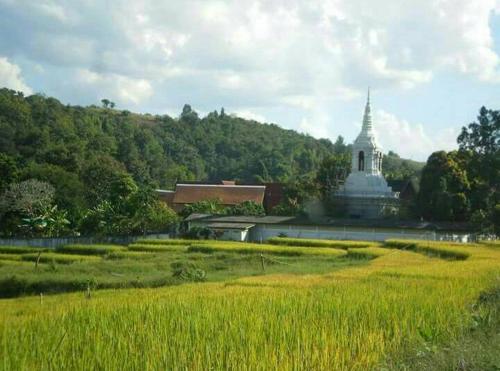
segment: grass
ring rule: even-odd
[[[92,255],[104,255],[120,251],[124,251],[127,249],[123,246],[117,245],[100,245],[78,244],[74,244],[70,245],[67,245],[59,247],[55,251],[66,254]]]
[[[22,260],[27,261],[31,261],[35,262],[37,261],[44,263],[48,263],[55,262],[61,264],[70,264],[83,261],[90,262],[95,262],[100,260],[100,257],[83,255],[77,255],[69,254],[71,255],[56,253],[42,253],[39,257],[39,254],[29,253],[31,254],[23,254],[21,257]]]
[[[151,258],[153,254],[150,253],[152,252],[146,251],[116,251],[118,252],[113,252],[108,255],[107,258],[110,259],[142,259]]]
[[[389,254],[390,252],[388,249],[379,247],[367,247],[363,248],[349,248],[347,251],[347,257],[355,259],[373,259]]]
[[[357,248],[364,248],[376,245],[378,245],[377,243],[365,241],[355,241],[333,240],[309,239],[298,238],[278,237],[274,237],[267,240],[269,244],[290,246],[325,247],[338,248],[342,249]]]
[[[37,297],[0,300],[0,364],[3,369],[111,369],[178,369],[320,369],[359,370],[388,368],[407,369],[422,354],[431,357],[468,337],[476,322],[490,318],[482,307],[474,304],[481,301],[481,294],[500,284],[500,250],[479,246],[463,247],[468,253],[467,259],[448,260],[420,253],[425,243],[417,243],[413,250],[370,248],[356,248],[343,251],[344,258],[327,255],[275,256],[266,254],[265,276],[260,269],[260,256],[253,254],[240,254],[241,247],[227,243],[212,243],[220,248],[210,254],[174,251],[153,255],[150,260],[102,260],[97,263],[83,262],[57,268],[68,273],[87,272],[90,266],[120,282],[128,281],[135,273],[125,273],[136,269],[138,274],[154,267],[166,270],[184,265],[206,270],[208,282],[152,289],[104,290],[93,292],[89,301],[82,292],[44,297],[42,304]],[[456,249],[455,244],[435,243],[432,248],[447,251]],[[27,267],[11,267],[9,272],[29,272]],[[350,259],[348,254],[362,255],[371,259]],[[51,267],[47,265],[39,269],[49,276]],[[109,275],[109,271],[127,275],[121,278]],[[493,354],[495,347],[491,343],[489,348],[480,348]],[[434,362],[430,357],[419,369]],[[256,245],[287,249],[293,248],[271,245]],[[0,267],[0,277],[4,276],[6,267]],[[161,283],[165,276],[160,275],[157,282]],[[444,354],[443,359],[453,360]],[[337,250],[318,248],[323,251]]]
[[[145,252],[158,252],[181,251],[186,251],[188,246],[184,245],[180,245],[174,244],[170,245],[150,244],[135,243],[128,246],[128,249],[132,251]]]
[[[189,246],[187,249],[190,252],[201,252],[205,253],[220,252],[231,252],[243,254],[266,254],[290,256],[316,255],[341,256],[346,255],[345,251],[337,249],[327,249],[303,247],[285,247],[273,245],[245,243],[226,243],[222,244],[214,243],[205,243],[197,245],[195,244]]]
[[[177,239],[138,239],[135,244],[148,245],[189,245],[193,243],[198,243],[201,241],[199,240]]]
[[[3,253],[1,254],[0,255],[0,260],[21,261],[22,255],[18,254],[11,254]]]
[[[498,240],[490,241],[484,240],[479,242],[482,246],[483,245],[490,247],[496,248],[500,248],[500,240]]]
[[[43,251],[47,251],[50,249],[25,246],[0,246],[0,254],[18,254],[31,253]]]
[[[432,256],[436,256],[441,258],[450,259],[464,260],[470,257],[475,245],[470,245],[465,248],[463,244],[455,243],[445,243],[433,241],[411,240],[388,240],[384,243],[387,247],[414,251]]]

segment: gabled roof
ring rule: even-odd
[[[225,216],[217,215],[201,214],[193,213],[183,220],[186,221],[194,221],[194,220],[207,222],[214,223],[239,223],[262,224],[282,224],[293,221],[296,218],[292,216]]]
[[[253,201],[259,204],[262,204],[264,198],[265,186],[229,185],[188,184],[177,184],[175,195],[173,201],[176,204],[190,204],[201,201],[208,200],[220,200],[223,205],[236,205],[246,201]]]
[[[243,230],[247,230],[255,226],[255,224],[247,223],[211,223],[207,225],[208,228],[217,229],[228,229]]]

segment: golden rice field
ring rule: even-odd
[[[95,291],[89,300],[81,292],[68,294],[0,300],[0,369],[7,370],[63,369],[68,370],[168,370],[173,369],[206,370],[232,369],[239,370],[357,370],[380,369],[402,355],[414,352],[420,348],[437,345],[459,336],[473,322],[471,306],[483,291],[500,284],[500,249],[492,245],[477,245],[457,246],[441,243],[400,243],[393,241],[384,246],[346,247],[341,259],[370,256],[368,263],[321,274],[273,274],[248,276],[221,282],[195,283],[163,288]],[[227,250],[233,245],[221,243],[219,248]],[[282,243],[274,248],[286,248]]]

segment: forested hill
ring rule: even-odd
[[[49,171],[79,182],[88,164],[98,163],[113,167],[122,167],[130,173],[138,184],[149,184],[159,187],[171,187],[178,180],[198,180],[235,179],[246,182],[271,181],[292,181],[299,177],[314,177],[323,159],[339,152],[349,152],[349,148],[340,139],[335,144],[325,139],[318,139],[270,124],[263,124],[225,114],[223,109],[219,112],[215,111],[202,118],[186,104],[179,118],[136,114],[111,108],[70,106],[61,104],[57,99],[36,95],[27,97],[3,88],[0,92],[0,153],[16,163],[18,169],[22,170],[22,178],[40,177],[40,173]],[[390,173],[396,172],[403,160],[396,159],[388,164]]]

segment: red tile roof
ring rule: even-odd
[[[265,186],[230,185],[182,184],[177,184],[175,195],[173,201],[174,204],[191,204],[199,201],[219,199],[223,205],[234,205],[239,204],[245,201],[253,201],[259,204],[262,204],[264,198]]]

